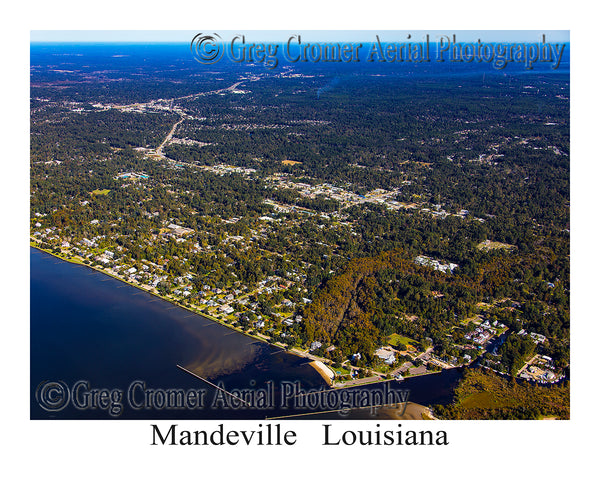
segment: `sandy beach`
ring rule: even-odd
[[[332,380],[335,376],[334,372],[321,362],[315,360],[310,362],[310,364],[322,377],[327,383],[330,387],[332,384]]]
[[[378,418],[382,419],[397,420],[435,420],[435,418],[428,407],[412,402],[408,402],[403,413],[403,407],[399,408],[393,407],[383,407],[378,410]]]

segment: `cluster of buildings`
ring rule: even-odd
[[[343,188],[327,183],[312,185],[305,183],[300,183],[287,180],[288,174],[283,173],[270,176],[266,180],[276,183],[278,187],[296,190],[301,195],[307,198],[315,198],[322,196],[338,201],[344,208],[355,205],[366,203],[375,203],[384,205],[389,209],[411,208],[402,203],[395,200],[399,192],[399,189],[390,190],[376,189],[364,195],[360,195]]]
[[[121,173],[116,176],[115,179],[119,180],[136,180],[147,179],[150,177],[149,176],[143,173],[129,172],[124,172],[126,173]]]
[[[207,171],[222,176],[228,174],[237,173],[235,174],[250,175],[256,173],[256,169],[243,167],[238,167],[230,165],[222,164],[210,166],[198,166],[199,169]]]
[[[495,320],[491,324],[489,320],[484,320],[473,330],[464,334],[464,339],[470,341],[474,345],[470,348],[476,348],[480,350],[495,336],[507,328],[506,325]]]
[[[396,361],[396,356],[394,351],[388,348],[379,348],[379,349],[375,351],[375,356],[376,356],[382,360],[385,364],[389,366],[393,365]]]
[[[445,273],[451,273],[460,265],[452,263],[443,263],[440,261],[423,255],[419,255],[414,260],[417,265],[426,266]]]
[[[352,192],[345,188],[340,187],[327,183],[312,185],[305,183],[300,183],[287,180],[290,174],[282,173],[278,173],[266,178],[280,187],[296,190],[301,195],[308,198],[315,198],[318,196],[323,196],[339,202],[343,208],[366,203],[373,203],[383,205],[389,210],[410,209],[417,209],[420,207],[415,203],[408,203],[396,200],[400,192],[400,188],[389,190],[379,188],[362,195]],[[443,219],[449,215],[464,219],[469,215],[469,211],[465,209],[461,209],[458,213],[451,214],[442,208],[442,205],[437,204],[430,208],[426,207],[420,208],[421,212],[428,213],[435,217]],[[280,209],[286,208],[286,206],[272,202]],[[485,221],[479,218],[474,219],[483,223]],[[412,181],[405,181],[406,184],[411,185]]]
[[[43,229],[34,231],[32,235],[39,240],[43,240],[50,241],[59,239],[59,237],[55,235],[56,227],[51,227]],[[40,222],[36,222],[35,225],[36,228],[40,228],[42,226]]]
[[[465,334],[464,337],[467,340],[469,340],[478,345],[482,346],[493,337],[494,333],[487,329],[483,328],[479,326],[472,332]]]
[[[186,138],[172,138],[169,142],[169,143],[178,144],[189,146],[194,146],[201,147],[213,145],[213,143],[207,142],[202,142]]]
[[[548,339],[545,336],[537,333],[531,332],[529,333],[524,330],[526,329],[522,329],[516,334],[518,335],[525,336],[529,335],[532,340],[537,344],[535,345],[542,344]]]
[[[519,377],[524,379],[544,384],[552,383],[556,383],[563,379],[565,375],[558,375],[551,357],[543,355],[535,355],[520,371],[518,374]]]
[[[188,235],[194,232],[194,230],[189,228],[183,227],[173,223],[169,223],[166,228],[169,229],[171,234],[179,237],[183,236]]]

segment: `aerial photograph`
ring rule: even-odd
[[[398,420],[408,429],[412,420],[570,420],[570,31],[282,31],[278,30],[150,32],[33,30],[30,37],[29,255],[30,259],[30,420],[328,420]]]

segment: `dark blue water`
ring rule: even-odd
[[[68,263],[31,248],[31,418],[86,419],[183,419],[187,418],[258,419],[315,411],[314,407],[297,406],[293,399],[283,409],[282,391],[295,385],[305,391],[325,388],[325,382],[306,360],[241,334],[86,267]],[[425,404],[448,403],[460,375],[459,371],[447,371],[442,374],[409,379],[402,383],[390,382],[392,389],[410,389],[409,400]],[[218,391],[206,383],[179,369],[177,364],[231,391],[240,390],[259,392],[264,397],[251,399],[253,408],[219,399]],[[160,403],[160,393],[175,389],[205,391],[202,403],[187,400],[182,404]],[[361,389],[382,389],[381,384]],[[151,390],[158,391],[159,397],[153,396]],[[361,412],[353,416],[365,418]]]

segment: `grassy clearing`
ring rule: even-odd
[[[97,189],[91,192],[92,195],[106,195],[112,190],[108,189],[104,189],[100,190],[101,189]]]
[[[494,242],[489,240],[485,240],[477,245],[477,249],[485,251],[504,249],[505,250],[510,250],[518,248],[514,245],[498,242]]]
[[[396,347],[400,344],[406,345],[408,351],[419,349],[420,344],[415,340],[395,333],[390,335],[387,339],[387,341],[392,347]]]
[[[351,372],[352,371],[344,366],[337,368],[335,368],[331,365],[328,366],[333,370],[337,377],[350,375]]]

